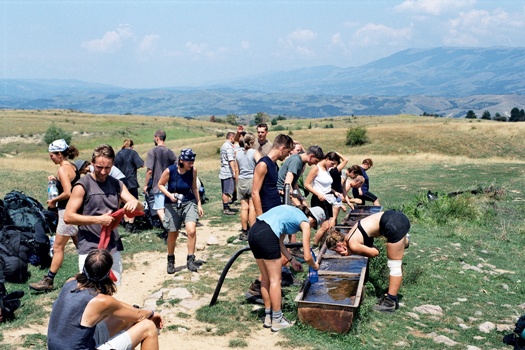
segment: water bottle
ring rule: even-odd
[[[47,188],[48,196],[48,200],[52,200],[54,198],[58,196],[58,189],[56,185],[56,180],[49,180],[48,185],[48,190]]]
[[[291,205],[290,194],[290,185],[291,184],[288,183],[284,184],[284,204],[287,205]]]
[[[50,246],[49,251],[49,255],[52,259],[54,253],[53,251],[53,247],[55,239],[55,236],[51,236],[49,239]]]
[[[318,271],[316,271],[313,267],[309,266],[309,270],[308,275],[310,283],[313,284],[317,282],[318,282]],[[316,258],[312,248],[311,251],[311,253],[315,263],[316,259]]]

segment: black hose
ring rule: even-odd
[[[221,289],[225,278],[229,270],[237,258],[242,254],[247,251],[251,251],[249,246],[240,249],[232,256],[225,266],[222,272],[220,277],[209,305],[211,308],[216,302]],[[286,248],[302,247],[302,242],[297,242],[295,243],[285,243]]]

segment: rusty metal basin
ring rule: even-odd
[[[364,287],[368,258],[355,255],[344,257],[334,254],[323,246],[320,252],[318,261],[320,262],[319,279],[317,283],[311,284],[307,278],[304,283],[295,300],[298,305],[298,317],[301,322],[321,331],[340,333],[347,333],[352,325],[354,315],[358,309],[364,297]]]

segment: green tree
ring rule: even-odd
[[[520,112],[518,108],[516,107],[515,107],[511,110],[510,115],[510,116],[508,120],[510,122],[516,122],[520,120]]]
[[[497,114],[496,112],[493,118],[494,121],[503,121],[503,122],[507,121],[507,119],[504,115],[503,117],[498,111]]]
[[[64,139],[69,145],[73,136],[59,127],[52,123],[48,129],[47,129],[45,134],[44,137],[44,141],[46,144],[50,144],[54,141],[60,139]]]
[[[278,124],[278,120],[277,118],[273,118],[271,121],[271,125],[274,126]]]
[[[470,109],[467,113],[465,118],[468,119],[477,119],[477,117],[475,113],[471,110]]]
[[[263,123],[267,123],[269,118],[267,114],[263,112],[258,112],[255,116],[254,118],[255,124],[256,125]]]
[[[238,125],[238,119],[239,119],[237,115],[235,114],[228,114],[226,117],[226,123],[232,125]]]
[[[491,113],[487,110],[485,110],[482,115],[481,119],[486,120],[491,120]]]
[[[345,144],[349,146],[359,146],[368,143],[369,141],[367,134],[367,130],[365,127],[359,126],[357,127],[352,127],[347,130],[347,132]]]

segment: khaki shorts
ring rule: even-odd
[[[183,222],[187,223],[190,222],[197,222],[198,216],[197,206],[194,201],[182,202],[180,209],[177,207],[177,203],[166,203],[165,210],[165,216],[163,221],[163,225],[165,229],[169,232],[175,232],[180,230]]]
[[[245,199],[247,200],[251,198],[252,194],[252,192],[253,178],[245,179],[238,178],[238,184],[237,188],[238,194],[239,195],[241,199]]]
[[[56,234],[63,236],[67,236],[69,237],[77,235],[78,231],[78,226],[76,225],[70,225],[65,223],[64,221],[64,217],[65,209],[60,209],[62,210],[58,210],[58,223],[56,231]]]

